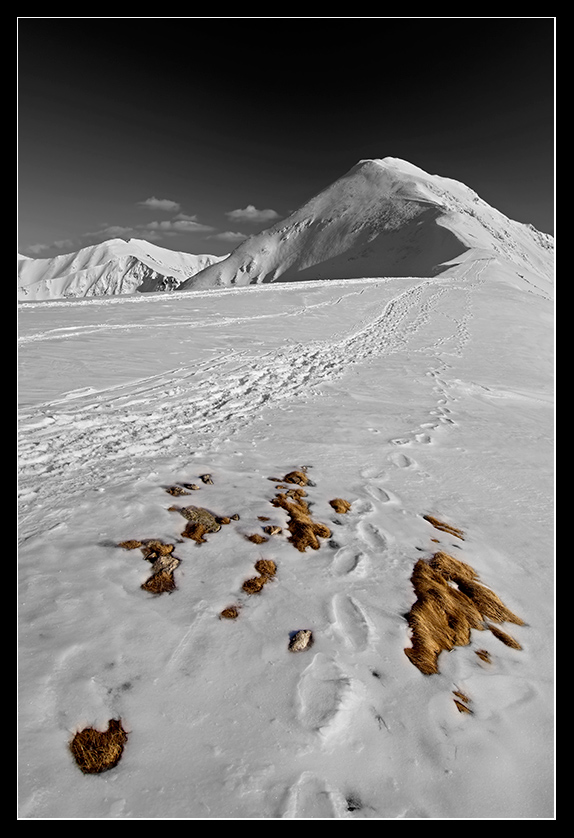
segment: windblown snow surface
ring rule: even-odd
[[[554,818],[553,560],[553,305],[546,280],[519,284],[491,259],[470,258],[444,276],[339,280],[20,304],[19,816],[31,819],[403,819]],[[469,564],[525,625],[503,626],[523,648],[509,648],[488,631],[472,631],[471,644],[440,653],[438,674],[423,675],[404,653],[412,644],[406,617],[416,598],[411,580],[414,565],[439,549]],[[317,550],[299,551],[288,541],[287,512],[271,504],[286,473],[307,467],[310,514],[332,531]],[[105,730],[110,719],[120,719],[129,737],[119,765],[100,775],[81,774],[68,747],[75,733],[89,726]],[[141,589],[151,571],[141,552],[117,546],[127,540],[159,539],[174,545],[176,590],[156,596]],[[240,516],[199,543],[181,537],[186,520],[170,506],[202,505],[218,516]],[[241,590],[261,557],[276,562],[276,576],[255,596]],[[312,630],[314,645],[296,654],[288,650],[290,637],[300,629]],[[464,540],[434,528],[422,515],[430,515],[464,530]],[[283,528],[259,545],[245,539],[268,524]],[[173,497],[165,489],[186,482],[201,486],[188,496]],[[347,514],[336,513],[328,502],[337,497],[352,503]],[[454,691],[464,694],[470,714],[456,708]],[[219,617],[232,604],[240,609],[236,620]],[[490,663],[475,653],[486,649]]]

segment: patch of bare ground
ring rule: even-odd
[[[351,508],[351,503],[341,498],[336,498],[328,502],[330,505],[337,513],[343,514],[347,513]]]
[[[430,523],[432,526],[441,531],[443,531],[455,536],[461,540],[464,540],[464,532],[461,530],[451,525],[445,523],[432,516],[428,515],[423,515],[423,519]]]
[[[284,493],[279,493],[271,502],[273,506],[284,509],[289,514],[289,521],[287,527],[290,533],[289,541],[302,553],[309,547],[316,550],[320,548],[319,538],[331,538],[331,530],[324,524],[312,520],[308,505],[299,494],[291,495]]]
[[[123,728],[120,720],[110,719],[107,731],[102,732],[92,728],[86,728],[75,735],[69,746],[72,754],[80,770],[86,774],[95,774],[109,770],[116,766],[121,758],[128,737],[126,732]]]
[[[260,534],[256,533],[251,535],[246,535],[245,538],[249,541],[253,543],[258,544],[264,543],[268,541],[268,538]]]
[[[472,567],[441,551],[435,554],[429,562],[418,560],[415,565],[411,579],[417,598],[407,617],[412,636],[412,647],[405,649],[405,654],[418,669],[425,674],[438,674],[438,657],[442,651],[450,651],[456,646],[464,646],[470,644],[471,629],[484,630],[489,629],[497,636],[504,633],[486,621],[486,617],[495,622],[511,622],[522,626],[524,622],[505,606],[495,593],[480,583],[477,575]]]
[[[152,564],[152,575],[140,586],[143,590],[154,594],[169,593],[176,589],[173,573],[180,563],[180,559],[173,555],[174,545],[164,543],[157,539],[147,539],[142,541],[132,540],[121,542],[118,546],[130,550],[140,548],[144,558]]]
[[[240,516],[236,515],[230,517],[224,516],[218,516],[203,507],[191,506],[185,507],[170,507],[168,511],[175,511],[180,513],[188,522],[180,536],[194,540],[198,545],[206,542],[204,535],[220,531],[222,525],[229,524],[231,520],[238,520]]]
[[[243,591],[250,595],[258,593],[262,590],[263,586],[273,579],[276,574],[277,568],[274,560],[264,559],[260,559],[255,564],[255,569],[259,575],[245,581],[242,586]]]
[[[220,617],[224,619],[232,619],[230,620],[236,619],[239,615],[239,607],[234,605],[226,608],[221,611]]]

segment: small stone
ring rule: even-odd
[[[299,652],[307,649],[312,645],[313,641],[312,632],[309,630],[300,630],[292,637],[289,643],[289,650],[293,652]]]
[[[173,496],[181,496],[187,495],[191,494],[180,486],[172,486],[168,488],[167,487],[166,492]]]

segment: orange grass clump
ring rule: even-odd
[[[504,633],[485,623],[485,616],[500,623],[506,621],[523,624],[522,620],[511,612],[492,591],[476,581],[478,577],[473,568],[445,553],[439,552],[428,562],[417,560],[411,579],[417,598],[407,618],[412,634],[412,647],[405,649],[405,654],[418,669],[425,674],[438,674],[438,657],[442,651],[449,651],[456,646],[469,645],[471,629],[483,630],[488,627],[497,636]]]
[[[301,552],[305,552],[306,548],[319,549],[321,545],[318,538],[331,538],[331,531],[324,524],[313,521],[310,514],[308,504],[298,496],[290,500],[286,494],[278,494],[271,502],[273,506],[281,508],[288,512],[290,519],[288,525],[290,536],[289,541]]]
[[[341,498],[336,498],[328,502],[337,513],[343,514],[349,511],[351,507],[351,503]]]
[[[123,728],[120,720],[111,719],[108,723],[108,730],[103,732],[90,728],[86,728],[75,735],[69,746],[72,753],[81,771],[86,774],[94,774],[109,770],[116,766],[121,758],[128,736]]]
[[[231,606],[221,611],[220,617],[226,619],[236,619],[239,614],[239,610],[237,606]]]
[[[309,481],[307,475],[302,471],[292,471],[283,477],[283,481],[289,483],[293,483],[302,486],[306,485]]]
[[[155,594],[159,594],[174,591],[176,587],[173,572],[180,563],[179,559],[173,555],[174,545],[164,543],[157,539],[149,539],[142,541],[133,540],[123,542],[119,545],[126,549],[134,549],[140,547],[144,558],[152,564],[152,574],[146,582],[141,585],[142,590]]]
[[[260,534],[256,533],[251,535],[245,536],[246,539],[252,543],[259,544],[267,542],[269,540],[264,536]]]
[[[424,520],[428,521],[430,523],[437,529],[448,533],[453,535],[462,540],[464,540],[464,532],[461,530],[451,525],[444,523],[437,519],[429,515],[423,515]]]
[[[248,594],[255,594],[260,592],[265,584],[271,580],[275,576],[277,568],[274,561],[266,559],[259,559],[255,565],[255,569],[260,575],[247,580],[242,585],[243,590]]]

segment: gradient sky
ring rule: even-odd
[[[18,22],[19,253],[45,258],[112,238],[142,238],[175,250],[222,255],[235,247],[244,236],[261,230],[292,211],[365,158],[401,157],[429,172],[461,180],[502,213],[546,232],[554,233],[555,62],[554,51],[555,18],[247,18],[20,18]]]

